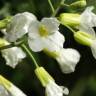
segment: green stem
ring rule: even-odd
[[[63,24],[65,27],[67,27],[72,33],[76,33],[76,31],[72,29],[71,27],[65,24]],[[62,24],[62,23],[61,23]]]
[[[48,0],[48,2],[51,8],[52,12],[53,14],[54,12],[55,11],[53,6],[51,0]]]
[[[59,10],[62,4],[63,5],[64,5],[64,1],[66,0],[61,0],[61,1],[57,8],[52,15],[53,16],[55,17]]]
[[[37,69],[39,66],[34,57],[30,51],[25,44],[20,45],[23,47],[31,58],[34,63]]]
[[[63,25],[66,26],[72,33],[76,33],[76,31],[71,28],[71,27],[67,25]]]

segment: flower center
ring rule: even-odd
[[[48,36],[48,31],[45,25],[40,25],[39,30],[39,32],[40,36],[44,37]]]

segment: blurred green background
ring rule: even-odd
[[[61,33],[65,35],[66,41],[64,45],[65,48],[74,48],[78,50],[81,54],[81,59],[77,66],[76,65],[76,70],[74,73],[68,74],[63,74],[60,69],[58,63],[54,60],[46,55],[42,52],[37,53],[33,53],[40,65],[44,66],[47,71],[54,77],[56,81],[59,85],[63,85],[69,88],[70,92],[71,93],[67,96],[96,96],[96,61],[93,57],[90,48],[81,45],[76,42],[75,41],[72,34],[66,27],[62,26],[60,26],[60,32],[63,32]],[[44,96],[44,89],[41,84],[37,78],[34,73],[34,66],[32,61],[31,61],[29,56],[20,63],[16,68],[17,69],[13,69],[8,66],[5,65],[5,60],[0,55],[0,74],[7,78],[21,89],[29,96]],[[2,19],[7,16],[12,15],[14,15],[20,12],[24,12],[26,11],[34,13],[40,21],[43,17],[49,17],[51,14],[51,10],[47,0],[0,0],[0,19]],[[90,5],[94,5],[96,8],[96,0],[87,0],[88,4],[88,6]],[[52,0],[52,2],[55,8],[57,7],[60,1],[61,0]],[[65,7],[63,9],[63,7],[59,10],[59,14],[61,12],[65,12],[70,11],[70,9],[69,9]],[[66,0],[68,4],[69,3],[70,3],[77,0]],[[94,11],[96,14],[96,9]],[[82,9],[78,9],[81,10],[82,12]],[[2,34],[0,35],[1,37],[2,35]],[[77,8],[76,10],[78,10]],[[72,8],[71,10],[72,11]]]

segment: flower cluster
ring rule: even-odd
[[[80,56],[79,52],[74,49],[64,49],[63,46],[65,41],[65,37],[59,32],[59,27],[60,23],[54,16],[54,18],[52,17],[48,18],[44,18],[40,21],[37,20],[35,15],[31,14],[33,13],[23,12],[25,13],[19,13],[12,17],[11,21],[8,25],[6,29],[4,38],[11,43],[11,42],[15,42],[19,39],[23,37],[24,35],[28,34],[28,44],[31,50],[35,52],[44,51],[46,53],[52,54],[51,55],[51,57],[55,58],[59,64],[61,69],[62,69],[62,72],[67,73],[74,72],[76,64],[79,62]],[[12,66],[14,69],[16,65],[17,65],[19,61],[26,56],[24,53],[20,48],[15,48],[14,46],[14,48],[2,50],[3,56],[7,61],[7,65]],[[13,57],[13,53],[14,51],[14,55]],[[19,52],[16,52],[17,51]]]
[[[74,13],[62,13],[60,16],[60,20],[62,24],[67,25],[73,27],[74,27],[80,31],[75,32],[74,35],[75,40],[81,44],[85,45],[90,47],[92,51],[92,53],[95,59],[96,59],[96,35],[95,33],[96,29],[95,31],[96,23],[96,15],[92,12],[93,8],[93,6],[89,7],[87,7],[83,13],[81,15],[77,13],[76,14]],[[66,20],[67,19],[69,20]]]
[[[36,66],[35,73],[38,78],[45,89],[45,95],[48,96],[63,96],[63,94],[67,95],[69,94],[69,90],[65,87],[57,85],[55,81],[51,75],[42,67],[39,66],[36,61],[34,57],[31,53],[31,51],[36,52],[40,52],[42,51],[49,56],[56,60],[60,67],[62,72],[67,74],[75,71],[75,68],[80,59],[80,53],[76,50],[72,48],[64,48],[65,38],[63,34],[59,32],[59,25],[62,24],[64,25],[72,31],[74,35],[74,39],[81,44],[85,45],[91,48],[93,56],[96,60],[96,33],[95,35],[96,27],[96,15],[92,12],[93,8],[92,6],[86,8],[85,11],[80,14],[78,13],[61,13],[59,17],[57,19],[54,15],[54,17],[45,17],[43,18],[39,21],[36,16],[32,13],[27,12],[19,13],[12,17],[10,19],[7,23],[7,25],[5,21],[5,26],[1,26],[2,30],[1,30],[4,35],[4,37],[2,38],[0,38],[0,48],[3,47],[13,44],[14,46],[9,47],[4,49],[1,49],[1,53],[3,57],[4,57],[6,61],[6,65],[11,66],[9,67],[15,68],[18,63],[28,55],[25,54],[28,53],[29,54],[35,65]],[[7,80],[2,76],[0,76],[0,96],[26,96],[25,94],[9,81]],[[70,7],[75,7],[79,6],[80,7],[84,7],[86,4],[86,0],[80,0],[70,4]],[[24,52],[25,49],[26,53]],[[29,45],[28,46],[28,47],[25,46]],[[22,49],[23,47],[24,49],[24,50]]]

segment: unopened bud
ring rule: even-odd
[[[54,82],[54,80],[48,72],[42,67],[38,67],[37,69],[36,67],[35,73],[38,78],[43,86],[45,87],[50,81],[51,80],[53,80]]]
[[[86,0],[80,0],[78,1],[77,1],[71,4],[70,7],[85,7],[87,5]]]
[[[59,19],[62,24],[64,25],[68,25],[74,27],[75,25],[75,27],[79,25],[80,23],[80,15],[79,14],[67,13],[64,13],[60,14],[60,15]]]
[[[87,46],[91,46],[92,42],[92,36],[91,35],[84,32],[79,31],[75,33],[74,36],[75,40],[79,43]]]

